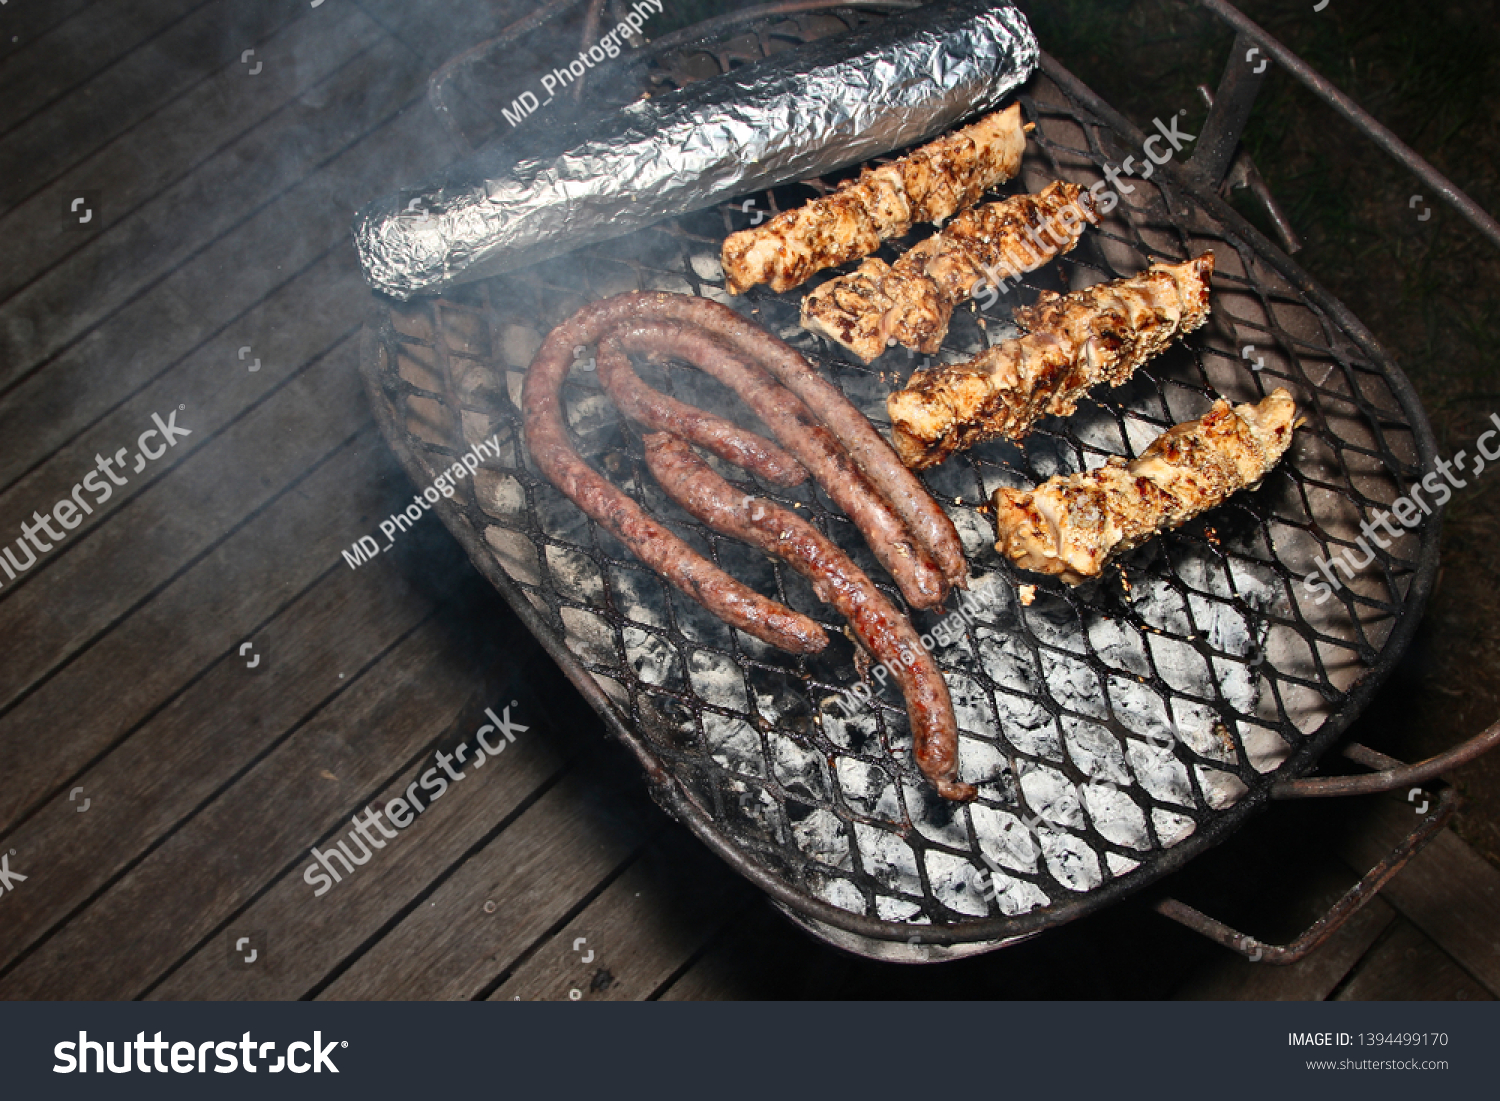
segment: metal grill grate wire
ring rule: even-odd
[[[895,938],[913,930],[937,943],[1001,940],[1063,921],[1139,887],[1219,837],[1264,800],[1273,777],[1307,770],[1399,647],[1396,625],[1424,597],[1435,562],[1435,525],[1380,549],[1334,598],[1316,605],[1301,584],[1315,558],[1357,553],[1360,524],[1387,507],[1431,464],[1432,436],[1406,381],[1351,320],[1287,277],[1260,238],[1206,205],[1177,174],[1161,170],[1135,187],[1077,249],[981,310],[975,302],[956,314],[942,357],[959,360],[1014,332],[1009,311],[1039,294],[1137,273],[1148,262],[1216,251],[1213,321],[1116,388],[1082,404],[1074,418],[1045,420],[1023,446],[985,444],[929,473],[928,485],[959,523],[983,607],[935,651],[959,706],[965,778],[982,783],[978,803],[958,809],[930,792],[911,761],[903,704],[891,689],[847,722],[830,702],[859,680],[854,647],[839,636],[824,654],[794,659],[729,630],[656,578],[535,473],[520,446],[520,379],[543,335],[585,303],[627,290],[671,290],[734,303],[805,353],[884,428],[883,396],[919,362],[897,348],[866,368],[797,327],[799,292],[727,297],[716,260],[725,233],[837,183],[828,179],[755,197],[754,205],[706,211],[438,299],[386,307],[367,366],[383,422],[422,485],[484,437],[498,436],[502,453],[438,509],[481,565],[598,684],[682,810],[745,866],[760,868],[804,916],[867,936]],[[1025,485],[1138,450],[1166,426],[1203,413],[1215,396],[1254,401],[1280,384],[1291,389],[1307,419],[1290,454],[1261,487],[1127,557],[1120,571],[1075,589],[1015,572],[991,550],[983,504],[996,485]],[[665,500],[644,469],[637,431],[621,423],[583,363],[564,388],[581,449],[622,488],[726,569],[842,634],[843,625],[794,572],[703,528]],[[1020,98],[1035,127],[1020,177],[1000,193],[1034,190],[1059,177],[1090,185],[1134,149],[1131,133],[1049,61]],[[900,598],[846,519],[813,490],[783,491],[729,472],[748,489],[801,510],[852,554],[899,606]],[[868,13],[822,13],[763,21],[712,57],[720,68],[787,41],[829,33]],[[645,368],[653,383],[684,399],[728,412],[728,393],[687,367]],[[703,52],[667,58],[655,78],[666,85],[706,69]],[[913,617],[924,632],[954,621],[952,613]],[[1038,585],[1029,607],[1015,595],[1026,582]]]

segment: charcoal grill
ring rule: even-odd
[[[1368,331],[1177,160],[1141,180],[1075,251],[1001,296],[982,297],[957,314],[942,357],[957,360],[1013,333],[1009,312],[1046,289],[1065,290],[1215,250],[1213,322],[1069,419],[1046,419],[1024,446],[985,444],[927,474],[927,484],[956,520],[974,571],[970,616],[919,614],[959,710],[963,778],[981,786],[968,808],[941,801],[915,771],[901,698],[888,689],[852,713],[837,702],[863,675],[840,621],[793,572],[705,529],[668,502],[646,474],[637,432],[622,423],[581,360],[564,390],[581,450],[646,507],[736,575],[829,626],[830,650],[804,659],[776,652],[718,623],[650,573],[536,473],[520,444],[522,375],[544,334],[585,303],[627,290],[670,290],[731,302],[800,349],[883,428],[885,395],[919,360],[890,352],[867,368],[797,326],[798,292],[727,297],[716,257],[724,234],[835,185],[841,175],[748,197],[515,273],[405,305],[378,298],[362,364],[380,426],[416,485],[425,486],[480,440],[498,436],[500,454],[434,509],[643,768],[655,799],[802,925],[829,942],[874,958],[926,962],[995,949],[1125,898],[1216,844],[1275,797],[1320,794],[1349,781],[1301,779],[1344,733],[1409,641],[1436,574],[1439,516],[1373,552],[1344,587],[1318,604],[1301,582],[1319,557],[1363,561],[1360,526],[1433,468],[1437,446],[1414,390]],[[1139,450],[1168,425],[1202,414],[1216,396],[1255,401],[1279,385],[1291,389],[1307,419],[1286,459],[1259,489],[1132,554],[1104,579],[1075,589],[1016,572],[996,555],[983,505],[996,485],[1025,485]],[[631,63],[642,92],[671,88],[911,5],[823,3],[755,9],[680,32],[641,51]],[[1000,193],[1034,190],[1059,177],[1087,186],[1141,148],[1145,136],[1047,56],[1019,97],[1034,129],[1020,177]],[[1403,846],[1297,945],[1269,950],[1169,899],[1160,909],[1257,958],[1297,958],[1361,903],[1453,812],[1447,794]],[[434,78],[434,102],[463,137],[495,124],[474,81],[475,65],[542,21],[464,55]],[[849,524],[816,492],[748,483],[752,491],[799,507],[900,600]],[[725,392],[688,368],[666,366],[652,380],[685,400],[725,409]],[[1365,786],[1405,784],[1413,772],[1388,771]],[[1356,748],[1361,763],[1389,771],[1399,764]]]

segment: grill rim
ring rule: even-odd
[[[641,763],[654,801],[701,839],[713,852],[792,914],[868,940],[946,947],[1018,940],[1124,900],[1173,873],[1232,834],[1272,801],[1272,783],[1256,788],[1156,858],[1085,893],[1019,915],[919,924],[888,920],[844,910],[811,895],[753,860],[660,761],[649,741],[626,722],[611,699],[496,561],[487,543],[456,506],[442,500],[434,507],[445,525],[613,733]],[[1434,433],[1412,383],[1352,312],[1175,159],[1159,169],[1181,192],[1342,328],[1390,387],[1411,430],[1418,469],[1431,469],[1438,452]],[[1443,507],[1439,507],[1424,527],[1403,605],[1375,662],[1356,679],[1321,727],[1271,773],[1278,780],[1302,777],[1344,735],[1404,654],[1422,618],[1437,577]],[[427,476],[394,416],[396,394],[388,391],[369,343],[392,340],[388,299],[372,294],[373,324],[367,325],[360,371],[383,435],[409,475],[419,482]],[[1043,50],[1038,69],[1103,126],[1138,147],[1144,134]],[[904,10],[898,3],[851,3],[837,8]]]

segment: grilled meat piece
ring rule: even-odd
[[[993,499],[998,538],[995,549],[1022,568],[1055,576],[1072,585],[1100,575],[1107,561],[1225,501],[1237,491],[1257,486],[1288,449],[1298,416],[1293,399],[1286,390],[1279,387],[1260,403],[1233,406],[1220,399],[1204,417],[1174,426],[1151,443],[1140,457],[1128,463],[1116,456],[1094,471],[1055,477],[1034,490],[996,489]]]
[[[1091,196],[1072,184],[1058,180],[1036,195],[1021,195],[966,211],[937,234],[912,248],[890,266],[878,258],[867,259],[854,273],[827,282],[803,299],[801,325],[850,349],[868,363],[894,342],[931,355],[939,350],[954,309],[982,283],[1017,277],[1072,249],[1088,224],[1099,222]]]
[[[915,223],[942,221],[973,204],[986,190],[1013,177],[1018,172],[1026,139],[1019,105],[1014,105],[933,142],[896,161],[876,169],[866,169],[857,180],[848,181],[831,194],[776,216],[764,225],[733,233],[722,246],[721,261],[730,293],[738,294],[759,283],[769,283],[777,294],[793,288],[818,271],[868,255],[884,240],[905,235]]]
[[[760,365],[796,397],[832,435],[859,467],[861,488],[866,480],[906,527],[926,558],[930,556],[950,586],[967,587],[967,567],[961,543],[953,523],[874,426],[839,389],[792,347],[727,307],[707,299],[670,293],[639,293],[616,296],[620,312],[633,311],[637,317],[678,321],[698,329],[729,346],[740,357]],[[839,505],[848,509],[844,478],[834,469],[808,469]],[[877,533],[861,523],[858,509],[848,511],[869,540]],[[793,439],[776,434],[782,446],[797,454]],[[919,607],[929,607],[903,585],[908,601]],[[893,548],[875,551],[889,557]]]
[[[552,484],[577,504],[588,516],[619,538],[641,561],[724,621],[772,645],[794,653],[814,653],[827,646],[827,636],[816,622],[763,596],[728,575],[644,511],[633,500],[599,474],[571,444],[563,413],[562,384],[570,370],[575,347],[592,344],[632,312],[619,296],[584,308],[549,334],[529,368],[524,385],[525,441],[534,462]]]
[[[544,475],[595,520],[619,537],[643,562],[733,626],[793,653],[810,653],[827,644],[819,626],[737,583],[654,520],[595,471],[572,446],[562,415],[561,387],[576,348],[598,343],[607,388],[621,398],[626,414],[649,424],[667,424],[693,436],[731,461],[791,485],[802,478],[801,463],[833,501],[843,507],[914,608],[934,607],[967,578],[962,546],[951,521],[866,418],[795,350],[721,304],[690,296],[640,292],[619,295],[584,307],[548,335],[528,370],[523,395],[526,446]],[[677,356],[708,372],[735,391],[777,435],[779,447],[716,417],[701,417],[649,390],[629,368],[626,351]]]
[[[691,441],[741,469],[751,472],[777,485],[789,487],[804,483],[809,473],[791,454],[772,442],[721,417],[685,404],[653,389],[636,372],[615,335],[600,340],[597,357],[599,380],[625,416],[653,430],[667,432]]]
[[[939,605],[949,592],[945,576],[891,504],[869,480],[831,427],[794,393],[771,376],[763,363],[744,355],[703,329],[680,320],[644,320],[619,325],[599,341],[600,373],[613,372],[629,351],[682,359],[719,380],[735,392],[857,526],[876,555],[913,606],[923,608]],[[717,307],[733,318],[739,316],[724,307]]]
[[[795,513],[764,499],[743,494],[713,471],[684,440],[664,432],[645,436],[646,462],[659,484],[684,509],[715,530],[744,541],[782,559],[811,581],[820,600],[833,605],[848,621],[865,647],[890,670],[905,697],[913,739],[913,753],[920,769],[946,799],[969,801],[977,795],[973,786],[958,780],[958,733],[956,719],[944,678],[912,625],[843,551]]]
[[[1119,386],[1146,360],[1166,348],[1175,337],[1201,327],[1209,313],[1209,280],[1215,264],[1212,251],[1180,264],[1154,264],[1142,274],[1063,295],[1045,291],[1034,306],[1017,310],[1014,319],[1027,334],[994,346],[969,362],[916,371],[905,386],[887,399],[896,450],[910,469],[925,469],[974,444],[997,437],[1022,439],[1044,414],[1071,415],[1080,396],[1100,381]]]

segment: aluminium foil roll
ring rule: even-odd
[[[569,131],[565,149],[520,157],[503,140],[460,162],[428,186],[374,202],[355,215],[354,238],[366,278],[373,288],[402,300],[515,269],[752,191],[830,172],[932,137],[971,115],[993,110],[1035,70],[1039,52],[1035,36],[1016,7],[979,0],[945,0],[894,16],[867,28],[815,42],[666,94],[641,99]]]

